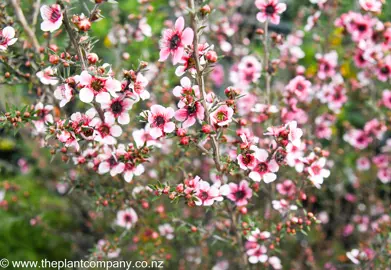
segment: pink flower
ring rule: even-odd
[[[6,51],[8,47],[9,46],[13,45],[17,40],[17,38],[14,38],[15,34],[15,31],[13,27],[9,26],[8,26],[1,30],[0,31],[0,52]]]
[[[249,200],[252,196],[252,190],[249,186],[249,184],[246,180],[242,180],[239,184],[232,183],[224,185],[220,188],[220,191],[222,195],[226,196],[230,200],[235,202],[237,206],[243,206],[248,204],[248,198]]]
[[[362,157],[358,159],[357,158],[356,165],[358,170],[361,171],[365,171],[369,169],[371,164],[369,159],[366,157]]]
[[[113,119],[106,119],[104,123],[100,118],[95,118],[91,121],[90,125],[94,127],[94,132],[93,136],[95,141],[100,142],[104,144],[112,145],[116,143],[116,139],[113,137],[118,137],[122,134],[122,130],[120,126],[114,124],[114,123]]]
[[[132,180],[134,175],[138,176],[144,173],[144,167],[142,164],[136,165],[131,162],[126,162],[123,171],[123,176],[126,182],[130,183]]]
[[[102,161],[99,165],[98,170],[99,174],[104,174],[110,171],[110,176],[114,176],[122,172],[124,168],[125,164],[118,159],[126,153],[124,144],[120,144],[117,149],[112,149],[108,147],[104,147],[103,150],[104,152],[97,157]]]
[[[36,76],[39,78],[41,83],[47,85],[55,85],[60,81],[53,75],[56,73],[56,69],[50,68],[52,67],[48,67],[43,70],[38,72],[37,72]]]
[[[389,90],[384,90],[382,94],[382,104],[387,108],[391,110],[391,91]]]
[[[377,176],[382,183],[386,184],[391,182],[391,168],[388,168],[387,167],[379,169],[378,174],[377,172]]]
[[[269,161],[268,157],[269,155],[267,151],[263,149],[260,149],[254,153],[257,160],[257,163],[250,173],[249,176],[253,181],[260,182],[262,179],[265,183],[269,183],[275,181],[277,177],[275,173],[279,170],[279,167],[276,161],[272,158]]]
[[[376,70],[377,74],[379,80],[384,82],[388,80],[391,76],[391,56],[389,55],[385,57],[382,62],[378,65]]]
[[[164,135],[166,133],[170,133],[174,131],[175,129],[175,124],[170,120],[174,115],[175,114],[173,109],[169,107],[170,108],[166,108],[160,105],[153,105],[149,114],[148,115],[148,121],[151,127],[150,132],[151,136],[155,139],[160,137]]]
[[[250,152],[246,152],[242,154],[239,154],[237,157],[238,163],[241,169],[245,170],[249,169],[253,169],[256,165],[257,163],[257,159],[256,159],[254,154]]]
[[[225,126],[229,124],[232,120],[233,113],[233,109],[227,106],[228,105],[223,105],[218,108],[218,109],[211,113],[211,115],[210,115],[212,123],[219,126]]]
[[[195,124],[197,118],[200,121],[204,119],[204,109],[200,102],[197,101],[192,104],[187,105],[180,109],[175,112],[175,119],[184,123],[182,125],[183,128],[187,128]]]
[[[296,96],[298,100],[302,101],[306,101],[308,99],[311,89],[311,82],[307,80],[302,76],[297,76],[293,79],[292,79],[286,87],[287,90],[292,93]]]
[[[202,206],[210,206],[216,201],[222,201],[223,199],[217,186],[216,185],[212,185],[212,187],[208,182],[201,180],[200,180],[197,185],[195,189],[195,195],[198,199],[194,203],[198,206],[204,205]]]
[[[192,86],[190,79],[187,77],[183,77],[180,81],[181,86],[176,86],[173,90],[173,95],[179,98],[180,98],[180,100],[178,104],[179,109],[180,108],[184,107],[187,103],[191,103],[194,99],[195,98],[200,98],[200,93],[198,85],[196,85]]]
[[[143,100],[149,99],[150,95],[150,94],[146,89],[146,87],[148,84],[149,83],[147,79],[139,72],[137,75],[136,80],[132,82],[129,86],[129,89],[131,89],[133,93],[137,96],[137,99],[141,98]]]
[[[174,230],[173,228],[170,224],[166,223],[161,225],[158,228],[159,232],[161,236],[165,236],[168,240],[170,240],[174,238]]]
[[[266,247],[262,245],[263,246],[259,245],[258,244],[256,248],[247,250],[248,259],[251,264],[255,264],[259,262],[264,263],[268,260],[268,257],[266,253],[267,251]]]
[[[73,95],[73,89],[67,84],[63,84],[59,86],[58,86],[54,92],[54,97],[59,100],[60,100],[60,104],[59,102],[60,107],[63,107],[72,99]]]
[[[134,208],[129,208],[125,210],[120,210],[117,214],[116,224],[129,230],[132,226],[133,227],[138,220],[138,217],[136,213],[133,209]]]
[[[130,118],[128,112],[132,107],[133,103],[133,101],[132,100],[128,98],[124,98],[124,96],[119,96],[119,97],[111,99],[109,102],[105,102],[101,104],[102,109],[106,110],[104,114],[106,121],[113,122],[117,119],[118,123],[122,125],[126,125],[130,122]]]
[[[330,171],[324,168],[326,164],[326,159],[322,157],[323,158],[318,159],[317,161],[313,162],[307,170],[309,174],[309,178],[312,183],[319,189],[321,184],[323,183],[324,178],[328,178],[330,174]]]
[[[147,126],[145,129],[134,130],[132,134],[132,135],[137,147],[141,147],[145,145],[144,144],[149,147],[150,146],[158,146],[158,142],[150,135],[150,130]]]
[[[166,29],[163,34],[163,37],[160,44],[160,56],[159,61],[165,61],[171,53],[173,57],[173,65],[177,64],[181,59],[184,53],[184,47],[192,44],[194,36],[194,33],[192,29],[188,27],[189,28],[184,29],[184,17],[180,17],[176,20],[174,29]]]
[[[110,98],[110,94],[115,97],[118,95],[115,93],[121,90],[121,83],[118,81],[110,77],[106,78],[93,76],[88,73],[88,71],[83,71],[80,76],[78,76],[79,83],[82,88],[79,94],[80,100],[83,102],[88,103],[92,102],[95,96],[96,101],[100,103],[105,103],[109,102]]]
[[[278,183],[276,186],[278,192],[282,195],[290,196],[294,195],[296,191],[296,187],[294,182],[290,180],[286,180],[282,183]]]
[[[333,77],[335,73],[335,69],[337,65],[338,57],[336,51],[332,51],[324,55],[318,54],[316,54],[316,58],[318,61],[319,66],[318,69],[318,77],[323,80],[329,77]]]
[[[362,9],[366,11],[372,11],[370,12],[380,13],[381,11],[382,5],[382,1],[380,0],[359,0],[359,3]]]
[[[343,139],[353,146],[354,147],[361,150],[367,148],[370,142],[371,143],[372,142],[372,138],[368,136],[368,134],[362,130],[354,129],[348,133],[343,136]]]
[[[60,5],[56,4],[54,4],[50,6],[46,5],[43,5],[40,9],[41,16],[43,20],[41,24],[41,30],[44,31],[48,31],[52,32],[60,28],[62,24],[63,17]]]
[[[43,133],[46,129],[45,123],[53,123],[53,117],[51,113],[49,112],[53,110],[53,106],[51,105],[47,105],[45,106],[41,103],[39,103],[35,105],[36,115],[38,118],[38,120],[36,120],[32,121],[38,133]]]
[[[286,126],[286,128],[289,128],[288,140],[295,146],[298,147],[300,147],[301,143],[301,136],[303,135],[303,131],[299,128],[297,128],[297,122],[295,121],[291,121],[293,122],[289,122]]]
[[[283,13],[286,9],[286,4],[284,3],[278,3],[278,0],[256,0],[255,3],[256,7],[261,10],[257,14],[257,20],[261,22],[265,22],[268,19],[270,19],[271,23],[275,24],[279,24],[280,20],[280,18],[279,14]]]

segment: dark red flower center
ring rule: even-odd
[[[51,22],[55,22],[60,18],[61,14],[59,10],[57,9],[52,9],[51,11],[50,20]]]
[[[99,132],[100,132],[102,137],[104,137],[110,134],[110,127],[108,125],[104,124],[99,128]]]
[[[170,43],[170,49],[173,50],[177,49],[179,45],[180,41],[180,38],[178,34],[176,34],[171,38]]]
[[[265,14],[272,15],[275,13],[275,6],[271,4],[270,4],[267,6],[266,7],[265,12],[267,13]]]
[[[127,214],[125,214],[124,217],[125,222],[131,222],[132,220],[132,219],[131,215]]]
[[[262,162],[260,163],[259,163],[257,167],[259,172],[266,172],[268,171],[268,167],[267,163],[263,162]]]
[[[190,105],[187,107],[187,111],[188,115],[193,115],[197,110],[195,103],[194,105]]]
[[[385,66],[381,68],[381,73],[384,74],[389,74],[390,70],[388,66]]]
[[[159,115],[155,117],[155,122],[154,120],[155,125],[159,127],[165,124],[165,118],[161,115]]]
[[[201,191],[200,196],[201,199],[204,200],[208,199],[209,197],[208,192],[204,191]]]
[[[95,78],[91,84],[91,86],[96,92],[100,92],[103,89],[104,85],[102,80],[96,79]]]
[[[234,195],[236,200],[240,200],[244,198],[246,194],[247,193],[243,190],[238,190]]]
[[[111,109],[113,113],[117,115],[117,114],[121,114],[123,110],[123,106],[121,102],[122,101],[114,101],[111,105]]]

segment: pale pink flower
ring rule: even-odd
[[[172,226],[170,224],[167,223],[160,225],[158,228],[160,235],[165,237],[169,240],[172,240],[174,237],[174,230]]]
[[[270,19],[270,22],[274,24],[279,24],[280,20],[280,18],[279,14],[283,13],[286,9],[286,4],[284,3],[279,3],[278,0],[256,0],[255,3],[256,7],[261,10],[257,14],[257,20],[261,22],[265,22],[266,20]]]
[[[391,91],[389,90],[384,90],[382,94],[382,104],[387,108],[391,110]]]
[[[110,77],[97,77],[89,74],[88,71],[83,71],[77,78],[82,89],[80,91],[79,96],[81,101],[87,103],[91,103],[95,98],[97,102],[101,103],[105,103],[109,102],[110,98],[110,93],[113,97],[117,97],[116,91],[117,92],[121,90],[121,83],[118,81]]]
[[[139,72],[137,75],[136,80],[131,82],[130,86],[129,84],[129,88],[136,96],[138,101],[139,97],[140,98],[143,100],[149,99],[150,98],[150,94],[146,89],[146,87],[148,84],[149,83],[146,77],[144,76]]]
[[[117,214],[116,224],[121,227],[123,227],[129,230],[129,229],[133,227],[138,220],[138,217],[136,213],[133,208],[127,208],[129,209],[117,211],[119,212]]]
[[[38,72],[37,72],[36,76],[39,78],[41,83],[47,85],[54,85],[58,84],[59,80],[54,76],[57,70],[50,67],[48,67],[43,70]]]
[[[267,151],[263,149],[260,149],[254,153],[257,160],[257,163],[250,173],[249,176],[253,181],[260,182],[262,179],[265,183],[269,183],[275,181],[277,177],[275,173],[279,170],[279,167],[277,163],[274,159],[275,158],[268,159],[269,155]]]
[[[53,117],[51,113],[49,113],[53,110],[53,106],[52,105],[48,105],[44,106],[41,102],[37,104],[36,103],[35,108],[36,114],[38,118],[38,120],[36,120],[32,121],[38,133],[42,133],[45,132],[46,128],[45,124],[49,123],[53,123]]]
[[[369,159],[366,157],[359,157],[361,158],[357,159],[356,164],[358,170],[361,171],[365,171],[369,169],[371,164]]]
[[[110,171],[110,176],[114,176],[122,172],[124,168],[125,164],[118,159],[126,153],[125,148],[123,144],[119,144],[117,149],[112,149],[108,147],[104,147],[103,149],[103,153],[101,153],[98,157],[101,161],[98,167],[98,170],[99,174],[104,174]]]
[[[309,175],[309,179],[319,190],[324,180],[324,178],[328,178],[330,175],[330,171],[324,168],[326,164],[326,158],[322,157],[310,165],[307,170]]]
[[[295,121],[291,121],[293,122],[289,122],[285,127],[289,129],[288,139],[294,146],[299,147],[301,144],[301,138],[303,134],[303,131],[299,128],[297,128],[297,122]]]
[[[381,12],[382,5],[382,1],[380,0],[359,0],[359,3],[361,7],[363,10],[372,12],[379,13]]]
[[[132,108],[133,102],[132,100],[123,96],[119,96],[119,97],[111,99],[109,102],[105,102],[101,103],[101,107],[105,110],[104,116],[106,121],[113,122],[117,119],[118,123],[122,125],[124,125],[129,124],[130,120],[129,116],[128,111]]]
[[[173,65],[177,64],[181,59],[184,53],[185,46],[191,45],[194,37],[194,33],[192,29],[188,27],[184,29],[185,22],[183,17],[180,17],[176,20],[174,29],[166,29],[163,33],[163,37],[160,43],[160,56],[159,61],[165,61],[171,53],[173,57]]]
[[[197,185],[195,189],[195,195],[198,199],[194,203],[198,206],[204,205],[202,206],[210,206],[216,201],[220,201],[224,200],[220,193],[219,189],[216,185],[212,185],[212,187],[208,182],[201,180],[200,180]]]
[[[242,180],[239,184],[233,183],[227,184],[220,187],[220,191],[223,196],[225,196],[232,201],[236,203],[237,206],[243,206],[248,204],[248,200],[252,197],[252,190],[249,186],[249,184],[246,180]]]
[[[17,40],[17,38],[14,38],[15,34],[15,31],[13,27],[9,26],[8,26],[1,30],[0,31],[0,52],[6,51],[8,47],[9,46],[13,45]]]
[[[175,129],[175,125],[171,120],[171,118],[175,115],[174,111],[171,107],[166,108],[160,105],[154,105],[150,107],[152,108],[148,114],[148,121],[151,127],[150,132],[151,136],[156,139],[162,136],[166,133],[170,133],[174,131]]]
[[[263,246],[259,245],[258,244],[256,248],[247,250],[247,254],[249,262],[252,264],[260,263],[264,263],[268,260],[267,251],[266,247],[262,245]]]
[[[60,107],[64,107],[68,102],[70,102],[73,96],[73,89],[67,84],[62,84],[57,87],[53,94],[56,99],[60,100],[60,104],[59,102]]]
[[[296,192],[296,188],[295,183],[291,180],[285,180],[285,181],[276,185],[277,191],[282,195],[291,196],[295,194]]]
[[[96,117],[91,121],[90,125],[94,128],[94,132],[93,136],[95,141],[100,142],[104,144],[112,145],[116,143],[117,142],[115,138],[115,137],[119,137],[122,133],[122,130],[120,126],[116,125],[112,119],[106,119],[104,123],[100,118]]]
[[[61,27],[62,23],[63,17],[60,5],[56,4],[54,4],[50,6],[46,5],[43,5],[40,9],[41,16],[43,20],[41,24],[41,30],[44,31],[48,31],[53,32]]]
[[[218,109],[211,113],[211,115],[210,115],[212,123],[219,126],[226,126],[231,122],[232,122],[233,113],[234,113],[232,108],[231,108],[226,105],[223,105],[218,108]]]
[[[189,104],[180,109],[175,112],[175,119],[179,121],[183,122],[182,127],[186,128],[190,127],[195,124],[197,119],[201,122],[204,118],[204,112],[205,112],[204,108],[201,104],[201,103],[197,101],[193,103],[195,104]]]
[[[335,75],[335,69],[338,63],[337,64],[338,59],[338,55],[336,51],[332,51],[328,53],[323,55],[319,54],[316,54],[316,58],[318,61],[319,66],[318,69],[318,77],[323,80],[329,77],[331,77]]]
[[[130,183],[135,175],[138,176],[142,174],[145,170],[143,165],[142,164],[136,165],[131,162],[126,162],[123,171],[123,176],[126,182]]]

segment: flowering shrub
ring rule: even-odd
[[[387,89],[391,74],[391,24],[382,12],[388,5],[380,0],[361,0],[346,6],[332,0],[311,0],[309,6],[276,0],[196,1],[130,1],[126,3],[98,0],[81,4],[59,0],[55,4],[38,2],[31,11],[16,0],[10,0],[11,7],[1,9],[0,55],[1,71],[0,83],[15,89],[20,85],[28,96],[23,105],[6,99],[0,125],[4,131],[17,130],[51,153],[53,166],[63,169],[53,171],[57,192],[70,197],[88,212],[87,227],[96,234],[88,255],[89,260],[116,259],[164,259],[168,265],[182,269],[193,267],[219,269],[290,269],[313,268],[338,269],[346,265],[358,265],[363,269],[386,269],[391,263],[390,207],[391,157],[391,91]],[[8,211],[17,209],[7,205],[13,190],[3,184],[1,206]],[[104,40],[94,36],[107,20],[112,24]],[[287,13],[296,14],[288,31],[281,26]],[[133,8],[130,14],[124,14],[118,6]]]

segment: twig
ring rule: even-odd
[[[38,19],[38,18],[40,11],[41,0],[36,0],[35,4],[34,5],[34,11],[32,23],[32,27],[34,28],[37,23]]]
[[[267,19],[264,25],[264,35],[263,39],[264,51],[264,63],[263,63],[266,73],[265,72],[266,80],[266,96],[267,104],[270,104],[270,96],[271,92],[270,87],[271,77],[269,71],[269,57],[268,36],[268,21]]]
[[[196,16],[195,5],[194,0],[188,0],[188,4],[191,11],[190,15],[191,19],[191,25],[194,33],[193,46],[195,62],[195,65],[197,73],[197,79],[200,90],[203,106],[205,109],[206,119],[209,125],[211,125],[210,114],[207,108],[206,99],[205,83],[204,78],[203,71],[200,64],[198,46],[199,42],[198,33],[198,28]],[[222,169],[220,158],[220,150],[218,142],[215,134],[210,135],[212,142],[213,154],[213,158],[215,163],[216,169],[221,173]]]
[[[30,39],[34,48],[37,53],[39,53],[40,49],[40,46],[38,41],[33,31],[30,27],[22,11],[19,2],[18,4],[18,0],[11,0],[11,3],[14,9],[16,17],[17,17],[21,24],[24,30]]]

